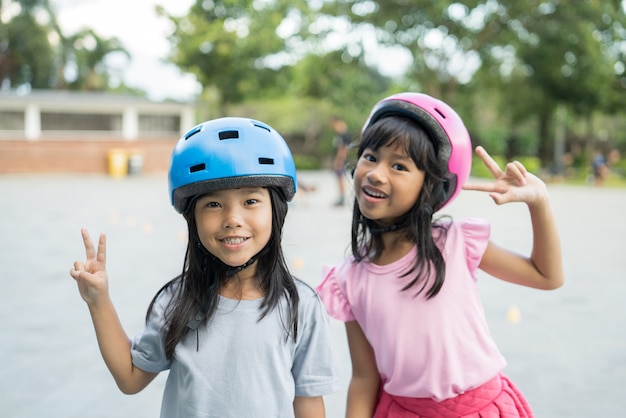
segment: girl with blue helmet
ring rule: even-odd
[[[296,170],[290,151],[282,137],[266,124],[246,118],[223,118],[199,124],[181,138],[173,151],[169,173],[169,192],[172,205],[187,221],[189,239],[182,273],[164,286],[153,299],[148,309],[145,329],[130,341],[121,327],[108,293],[105,260],[106,237],[102,234],[96,250],[86,230],[82,231],[87,258],[86,262],[75,262],[70,274],[77,281],[81,295],[89,307],[103,358],[123,393],[136,393],[146,387],[161,371],[169,370],[161,411],[161,417],[324,417],[323,396],[336,390],[326,312],[314,290],[292,276],[288,271],[281,247],[282,230],[290,201],[296,192]]]

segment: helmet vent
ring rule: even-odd
[[[270,158],[268,158],[260,157],[258,160],[260,165],[274,165],[274,159]]]
[[[235,130],[230,130],[228,131],[222,131],[218,133],[219,138],[220,140],[233,139],[239,138],[239,131]]]
[[[446,118],[445,114],[441,112],[438,108],[433,109],[443,118],[446,119]]]
[[[201,163],[190,167],[189,170],[190,173],[194,173],[200,171],[202,171],[206,169],[206,167],[205,163]]]
[[[271,132],[270,128],[261,124],[257,123],[253,123],[254,126],[265,130],[269,132]]]
[[[187,140],[194,135],[198,133],[202,130],[203,126],[201,125],[196,127],[191,130],[186,134],[185,133],[184,139]]]

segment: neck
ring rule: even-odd
[[[413,242],[406,238],[403,230],[393,231],[384,233],[380,235],[383,245],[381,253],[371,258],[369,260],[378,265],[385,265],[396,261],[404,256],[413,248],[414,244]]]
[[[229,278],[220,290],[220,295],[229,299],[242,300],[253,300],[262,298],[264,296],[264,292],[261,288],[260,280],[259,280],[256,269],[256,262],[254,264]]]

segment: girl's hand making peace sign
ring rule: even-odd
[[[512,202],[523,202],[528,205],[533,229],[533,246],[530,257],[522,256],[499,247],[490,241],[483,255],[479,267],[490,275],[506,281],[530,287],[549,290],[560,287],[564,279],[559,235],[553,213],[550,206],[547,188],[543,181],[527,171],[521,163],[516,161],[508,163],[503,171],[485,150],[481,147],[477,147],[476,152],[493,175],[495,180],[490,182],[471,184],[466,184],[463,189],[488,192],[497,205]]]
[[[518,161],[509,162],[503,171],[483,147],[476,147],[476,153],[482,160],[494,177],[495,181],[484,183],[476,183],[464,185],[463,189],[488,192],[490,196],[497,205],[513,202],[524,202],[532,206],[532,205],[543,202],[547,199],[547,189],[544,182],[534,175],[528,172],[524,166]]]
[[[97,250],[95,249],[87,229],[81,229],[81,231],[86,253],[86,262],[74,261],[74,268],[70,270],[70,275],[76,280],[82,299],[89,305],[96,304],[103,296],[108,297],[108,278],[106,270],[106,234],[100,234]]]

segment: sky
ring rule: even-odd
[[[56,11],[59,24],[66,35],[71,35],[84,28],[91,28],[101,37],[118,37],[131,55],[130,60],[120,55],[111,60],[109,64],[123,69],[123,79],[127,85],[145,90],[150,98],[157,101],[165,99],[186,100],[192,99],[200,90],[200,86],[192,75],[182,73],[175,65],[164,63],[170,47],[167,37],[169,21],[156,15],[155,7],[160,4],[172,15],[185,15],[195,0],[50,0]]]

